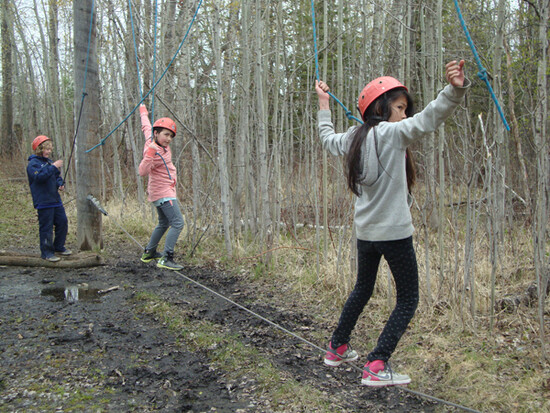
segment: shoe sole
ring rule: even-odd
[[[324,359],[324,363],[327,365],[335,367],[347,362],[351,362],[357,360],[358,358],[358,356],[350,359],[333,360],[330,360],[326,358]]]
[[[158,264],[157,265],[158,268],[173,270],[175,271],[183,269],[183,267],[177,267],[179,268],[166,266]]]
[[[405,385],[409,384],[411,382],[410,380],[406,381],[378,381],[362,379],[361,384],[366,386],[373,387],[384,387],[388,386]]]

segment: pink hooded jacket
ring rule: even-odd
[[[142,131],[145,137],[145,142],[143,150],[143,158],[139,166],[139,172],[140,176],[149,176],[147,189],[148,195],[148,201],[153,202],[163,198],[176,198],[177,171],[172,162],[172,155],[169,147],[164,148],[159,146],[162,152],[157,152],[154,157],[147,155],[148,145],[151,141],[152,129],[147,110],[140,108],[140,115],[142,127]]]

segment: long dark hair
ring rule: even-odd
[[[361,151],[363,144],[370,129],[373,128],[381,122],[389,120],[391,113],[391,103],[401,96],[404,96],[407,100],[407,105],[406,114],[408,118],[414,114],[414,108],[412,99],[407,91],[403,88],[397,88],[389,91],[378,97],[365,111],[362,117],[364,122],[353,134],[352,141],[345,160],[348,187],[355,195],[360,196],[361,193],[360,188],[363,169]],[[416,181],[416,169],[414,160],[412,156],[412,153],[408,147],[406,150],[406,170],[408,190],[410,192]],[[375,148],[377,144],[376,130],[374,130]]]

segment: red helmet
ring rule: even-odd
[[[163,128],[167,129],[171,131],[176,135],[176,126],[175,122],[171,119],[166,117],[162,118],[160,118],[154,122],[153,127],[153,129],[158,128]]]
[[[386,92],[390,90],[398,88],[404,88],[408,93],[408,89],[396,79],[392,77],[388,76],[384,76],[375,79],[367,84],[362,91],[359,96],[358,103],[358,107],[362,116],[363,116],[368,107],[372,103],[380,96]]]
[[[50,140],[51,139],[44,135],[39,135],[33,140],[32,145],[32,150],[35,151],[39,145],[48,140]]]

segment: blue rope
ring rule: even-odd
[[[314,0],[311,0],[311,8],[313,31],[314,48],[315,60],[315,70],[316,78],[318,81],[320,80],[319,75],[319,66],[318,57],[317,42],[315,13],[314,4]],[[353,116],[350,110],[337,98],[330,92],[327,92],[330,97],[331,97],[343,108],[348,119],[352,119],[362,124],[364,123],[359,119]]]
[[[91,39],[92,33],[94,16],[95,4],[95,0],[92,0],[91,11],[90,24],[88,38],[87,50],[86,57],[84,78],[83,85],[81,102],[79,112],[79,114],[71,148],[71,150],[63,178],[64,182],[69,169],[76,142],[76,139],[78,132],[81,120],[83,109],[85,97],[87,96],[86,89],[87,78]]]
[[[155,84],[156,76],[156,59],[157,55],[156,51],[157,45],[157,32],[158,10],[158,2],[159,1],[155,0],[155,11],[154,28],[154,32],[153,65],[153,84]],[[151,117],[154,121],[155,94],[154,90],[152,95],[151,110]]]
[[[510,131],[510,128],[505,118],[504,114],[495,94],[489,82],[486,69],[483,66],[480,59],[470,35],[463,17],[457,0],[454,0],[455,7],[462,27],[466,37],[475,59],[478,67],[478,71],[477,75],[480,79],[484,81],[486,86],[489,91],[498,111],[502,121],[507,131]]]
[[[137,72],[138,84],[141,99],[143,96],[143,92],[141,83],[141,79],[139,67],[138,53],[137,48],[133,17],[132,10],[132,0],[128,0],[129,6],[129,10],[131,23],[133,39],[135,56]]]
[[[126,122],[129,118],[139,107],[142,102],[153,92],[155,88],[158,84],[163,78],[173,63],[175,59],[179,53],[184,43],[187,38],[191,28],[197,16],[203,0],[199,0],[199,2],[189,26],[185,35],[174,55],[171,60],[162,74],[153,86],[141,99],[138,103],[124,119],[96,145],[86,151],[86,153],[90,152],[100,146],[104,144],[107,139],[121,126]]]

